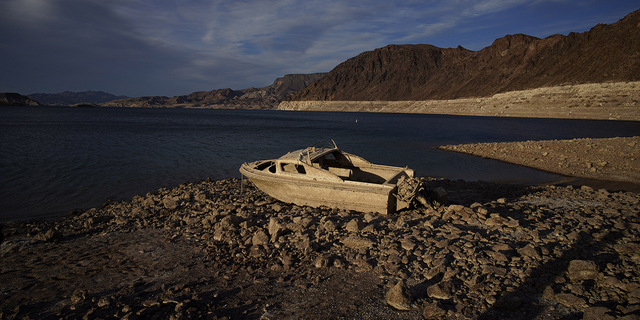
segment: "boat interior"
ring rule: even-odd
[[[275,174],[281,172],[292,174],[301,174],[305,175],[313,171],[311,174],[315,174],[327,171],[337,176],[344,181],[351,181],[378,184],[395,184],[400,177],[405,173],[405,169],[396,167],[373,164],[360,157],[343,152],[337,149],[332,150],[314,158],[306,158],[302,157],[297,160],[283,157],[277,160],[260,161],[254,169]],[[305,166],[310,166],[323,170],[306,169]]]

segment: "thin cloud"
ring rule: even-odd
[[[630,0],[611,2],[607,0],[463,0],[441,1],[408,0],[402,1],[379,0],[371,1],[333,0],[323,2],[296,0],[158,0],[2,0],[0,5],[0,60],[3,64],[3,74],[0,78],[0,92],[14,91],[22,93],[100,90],[133,96],[150,95],[174,95],[228,87],[236,89],[265,86],[287,73],[307,73],[329,71],[338,64],[360,53],[390,44],[425,43],[443,47],[461,45],[475,51],[490,44],[494,39],[512,33],[525,33],[540,37],[559,32],[581,32],[585,24],[592,26],[606,18],[622,16],[637,9],[637,4]]]

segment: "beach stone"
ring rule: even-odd
[[[387,304],[394,308],[398,310],[411,310],[412,297],[408,288],[406,284],[402,279],[397,284],[388,291],[385,297]]]
[[[572,260],[569,264],[568,271],[569,279],[573,282],[585,280],[589,280],[596,279],[598,275],[598,269],[596,265],[593,261],[577,260]]]

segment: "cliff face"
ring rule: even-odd
[[[628,15],[623,19],[611,25],[599,24],[586,33],[572,33],[566,36],[555,35],[542,39],[520,34],[506,36],[497,40],[490,46],[478,51],[471,51],[461,47],[444,49],[429,45],[391,45],[358,55],[337,66],[325,77],[287,99],[291,101],[332,101],[385,101],[451,99],[467,97],[484,97],[503,92],[567,84],[596,83],[616,81],[640,81],[640,10]]]
[[[21,95],[17,93],[0,93],[0,106],[38,106],[42,105],[42,104],[28,97]]]
[[[208,91],[200,91],[185,95],[170,97],[162,96],[140,97],[116,100],[100,104],[103,106],[116,107],[172,107],[205,108],[246,109],[271,109],[276,108],[283,99],[287,97],[326,75],[326,73],[317,73],[313,74],[290,74],[280,78],[276,79],[272,85],[261,88],[250,88],[241,90],[223,89]]]

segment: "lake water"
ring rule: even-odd
[[[480,180],[514,183],[540,183],[560,180],[560,176],[514,165],[436,149],[438,145],[466,143],[629,136],[640,134],[640,122],[451,116],[440,115],[227,110],[38,107],[1,107],[0,112],[0,221],[62,217],[72,209],[96,207],[109,200],[122,200],[182,183],[209,178],[216,179],[240,177],[238,169],[243,162],[279,157],[289,151],[302,148],[317,142],[333,139],[340,148],[375,163],[409,167],[415,169],[418,175],[453,179]]]

